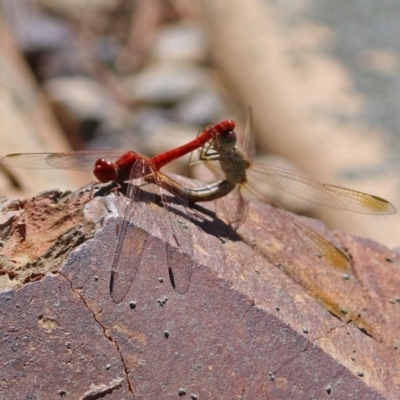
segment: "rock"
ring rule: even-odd
[[[126,123],[127,112],[114,101],[105,88],[93,80],[82,76],[59,78],[49,80],[44,84],[44,88],[47,93],[55,111],[65,130],[70,137],[70,141],[74,144],[76,148],[83,147],[83,144],[77,145],[76,143],[83,140],[85,142],[91,140],[96,134],[96,130],[103,125],[113,125],[109,128],[113,133],[119,128],[123,128]]]
[[[204,27],[200,25],[190,24],[182,24],[163,27],[158,31],[153,39],[150,50],[150,56],[154,61],[159,62],[171,61],[176,62],[203,63],[207,60],[208,52],[208,45],[207,36]]]
[[[204,127],[218,121],[224,113],[225,107],[216,92],[216,88],[213,89],[205,89],[194,93],[184,101],[173,108],[172,112],[176,118],[182,121]]]
[[[82,2],[78,0],[62,0],[55,2],[51,0],[39,0],[40,4],[45,8],[56,14],[63,14],[69,16],[75,17],[85,15],[92,15],[96,13],[103,13],[112,12],[117,5],[115,0],[104,0],[88,1]]]
[[[132,77],[125,78],[122,83],[125,89],[126,95],[131,101],[141,103],[168,106],[184,100],[194,93],[210,85],[210,79],[206,72],[200,68],[185,64],[168,63],[151,66]]]
[[[89,78],[81,76],[69,77],[53,79],[46,82],[44,87],[51,101],[56,102],[63,105],[65,109],[79,121],[87,119],[94,119],[99,121],[103,121],[111,116],[115,111],[116,105],[110,97],[105,88]]]
[[[195,244],[193,258],[195,265],[188,290],[184,295],[173,291],[166,263],[165,240],[159,232],[150,232],[141,264],[126,298],[118,305],[111,301],[109,292],[110,270],[116,246],[116,224],[124,199],[113,194],[88,200],[88,188],[69,195],[49,192],[19,203],[21,212],[3,223],[0,233],[4,243],[1,249],[3,291],[0,295],[0,351],[8,366],[0,370],[1,398],[53,398],[66,395],[75,398],[107,396],[111,399],[132,398],[177,398],[185,393],[191,398],[223,398],[274,399],[288,398],[295,392],[298,399],[326,397],[372,399],[397,398],[399,393],[398,310],[400,303],[395,297],[400,290],[398,254],[378,244],[344,233],[339,235],[354,264],[346,278],[330,264],[304,247],[304,241],[267,206],[251,204],[246,222],[239,230],[240,236],[215,217],[211,205],[204,204],[197,210],[195,226],[189,221]],[[297,222],[301,221],[338,244],[334,237],[319,222],[293,216]]]

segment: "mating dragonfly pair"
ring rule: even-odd
[[[132,151],[105,151],[101,153],[107,158],[99,158],[99,151],[83,151],[64,153],[38,153],[10,154],[0,159],[0,165],[10,167],[33,168],[59,168],[86,169],[94,166],[94,175],[102,183],[113,181],[120,184],[127,182],[128,187],[126,196],[129,200],[123,212],[118,234],[117,246],[113,261],[110,288],[111,298],[116,303],[122,302],[129,290],[137,270],[145,261],[144,252],[150,235],[148,231],[135,227],[156,223],[164,238],[167,248],[167,263],[172,285],[177,293],[183,294],[188,290],[193,268],[193,246],[188,208],[193,203],[218,199],[236,191],[237,205],[236,210],[230,210],[228,218],[230,223],[237,227],[242,223],[245,217],[246,203],[242,195],[247,191],[260,200],[269,202],[267,194],[260,190],[260,183],[266,183],[305,199],[326,206],[357,212],[371,214],[395,214],[397,209],[390,203],[379,197],[333,185],[322,183],[285,169],[274,166],[252,163],[247,154],[252,141],[248,139],[245,143],[244,150],[238,148],[234,121],[226,120],[206,128],[191,142],[151,158],[146,157]],[[191,189],[185,187],[160,171],[163,166],[175,159],[199,149],[199,162],[204,162],[219,179],[213,184],[204,187]],[[346,271],[351,263],[343,252],[317,233],[299,222],[277,204],[273,204],[284,218],[304,240],[304,244],[335,268],[341,271]],[[161,199],[162,204],[169,212],[160,214],[154,206],[157,195]],[[114,163],[109,159],[118,159]]]

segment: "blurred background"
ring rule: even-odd
[[[400,91],[400,4],[394,0],[372,1],[322,0],[318,1],[292,0],[234,2],[224,0],[0,0],[0,157],[10,153],[108,149],[134,150],[149,157],[192,140],[201,129],[210,124],[229,118],[236,120],[238,135],[243,133],[248,107],[252,105],[258,161],[298,171],[321,181],[371,193],[386,198],[399,208],[400,201],[398,170],[399,163]],[[272,189],[268,193],[288,209],[324,220],[330,228],[345,229],[395,247],[400,243],[400,216],[375,217],[318,207]],[[50,188],[74,190],[94,179],[90,172],[0,168],[0,195],[24,198]],[[186,157],[169,166],[170,171],[204,180],[211,180],[204,171],[189,167]]]

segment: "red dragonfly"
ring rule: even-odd
[[[185,293],[188,289],[192,272],[192,257],[193,247],[190,229],[190,217],[187,210],[188,198],[185,189],[160,172],[161,168],[171,161],[200,148],[224,132],[233,130],[236,124],[230,120],[225,120],[213,126],[207,127],[192,141],[184,145],[161,154],[150,159],[132,151],[82,151],[63,153],[24,153],[10,154],[0,159],[0,165],[9,167],[32,168],[50,168],[86,170],[94,165],[94,175],[102,183],[113,181],[120,184],[128,182],[127,197],[128,201],[122,214],[122,222],[118,225],[119,231],[117,245],[112,267],[110,289],[112,300],[116,303],[122,302],[129,290],[139,266],[145,262],[144,252],[149,235],[147,231],[154,232],[158,228],[167,244],[167,264],[172,285],[177,293]],[[163,206],[170,212],[162,213],[154,206],[158,194]],[[113,158],[118,160],[115,162],[107,161]],[[161,188],[168,188],[169,194]],[[146,190],[141,189],[146,184]]]

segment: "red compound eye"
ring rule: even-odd
[[[117,168],[114,163],[108,161],[103,158],[100,159],[95,162],[95,166],[93,172],[96,178],[102,183],[110,182],[111,181],[115,181],[117,176]]]

